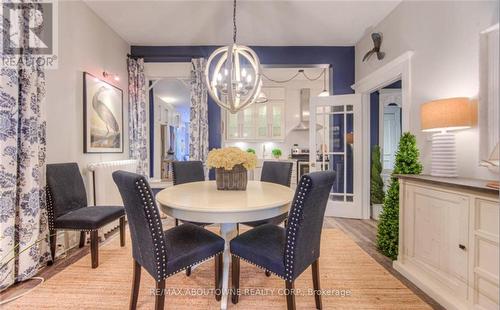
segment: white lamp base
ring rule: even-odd
[[[435,133],[432,137],[432,165],[431,174],[432,176],[449,177],[457,177],[456,151],[455,146],[455,136],[453,133],[445,132]]]

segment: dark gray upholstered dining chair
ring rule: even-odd
[[[174,186],[193,182],[205,181],[204,169],[202,161],[172,161],[173,182]],[[186,222],[200,226],[204,227],[212,223],[204,223],[183,221],[182,222]],[[186,275],[189,276],[191,275],[191,269],[190,267],[186,269]],[[179,220],[175,218],[175,225],[178,226],[179,224]]]
[[[285,186],[290,187],[293,163],[292,162],[276,161],[264,161],[262,168],[261,178],[260,181],[273,183]],[[288,213],[284,213],[275,217],[263,220],[241,223],[248,226],[255,227],[265,224],[279,224],[286,220]]]
[[[232,256],[232,302],[236,304],[238,300],[240,258],[276,275],[285,280],[288,310],[295,309],[294,282],[308,267],[312,265],[313,284],[315,296],[316,309],[322,309],[321,295],[319,293],[320,287],[318,262],[320,254],[320,243],[323,220],[326,206],[336,173],[330,171],[314,172],[303,176],[298,184],[289,215],[286,228],[270,224],[261,225],[232,239],[230,245]]]
[[[130,302],[130,309],[136,309],[142,267],[156,280],[155,310],[163,309],[165,296],[165,279],[191,266],[214,257],[218,263],[215,271],[216,299],[220,301],[220,294],[222,271],[222,254],[224,247],[224,240],[215,234],[199,226],[188,223],[163,231],[160,215],[151,190],[147,181],[143,176],[133,173],[122,171],[115,171],[112,176],[117,185],[123,200],[128,219],[132,243],[132,253],[134,261],[132,290]]]
[[[119,219],[120,223],[120,240],[121,246],[125,246],[125,212],[123,206],[108,206],[88,207],[87,201],[87,197],[82,177],[77,163],[62,163],[58,164],[48,164],[46,168],[47,186],[47,203],[50,237],[50,248],[52,259],[49,263],[50,266],[55,259],[55,255],[57,238],[57,230],[75,230],[80,231],[80,242],[79,247],[83,247],[86,236],[86,232],[90,232],[90,240],[92,268],[98,268],[98,229],[115,220]]]

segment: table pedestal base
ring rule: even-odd
[[[223,269],[222,284],[222,288],[221,309],[225,310],[228,306],[229,279],[229,268],[231,260],[230,249],[229,243],[233,238],[237,236],[237,224],[233,223],[221,223],[220,226],[220,231],[221,237],[225,240],[225,244],[223,256]]]

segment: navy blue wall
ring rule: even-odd
[[[305,65],[310,64],[330,64],[332,68],[332,76],[330,88],[333,94],[348,94],[353,92],[350,86],[355,83],[354,74],[355,70],[354,47],[328,47],[306,46],[285,46],[281,47],[259,46],[251,46],[259,57],[262,64],[270,65],[289,64]],[[131,46],[131,55],[144,58],[145,62],[189,62],[193,58],[203,57],[206,58],[219,46]],[[221,113],[220,108],[209,96],[208,103],[209,133],[209,149],[221,147]]]

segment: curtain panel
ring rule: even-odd
[[[128,58],[128,62],[129,100],[129,157],[138,161],[138,165],[137,172],[142,175],[148,177],[148,172],[147,141],[148,135],[148,128],[146,104],[146,80],[144,72],[144,59],[140,58],[138,59]]]
[[[45,132],[46,125],[43,115],[43,110],[45,95],[45,69],[37,65],[37,58],[23,52],[19,57],[23,60],[15,67],[8,67],[2,66],[0,70],[0,291],[14,283],[28,279],[36,274],[40,266],[50,259],[48,248],[48,225],[44,186],[45,182],[45,149],[46,145]],[[29,25],[33,11],[30,7],[42,8],[33,3],[19,14],[19,25]],[[25,46],[29,40],[29,33],[25,31],[18,36],[20,46]],[[3,22],[0,31],[3,31]]]
[[[204,58],[192,59],[192,67],[191,76],[192,80],[191,85],[191,100],[190,115],[189,138],[189,142],[190,160],[200,160],[204,162],[206,161],[208,154],[208,121],[207,88],[204,79],[204,72],[206,65],[206,61]]]
[[[50,257],[48,249],[48,233],[47,214],[44,189],[45,139],[45,122],[40,114],[45,91],[44,72],[40,68],[34,69],[26,66],[18,70],[2,68],[0,75],[0,176],[0,291],[16,282],[25,280],[33,276],[38,270],[40,264],[46,262]]]

